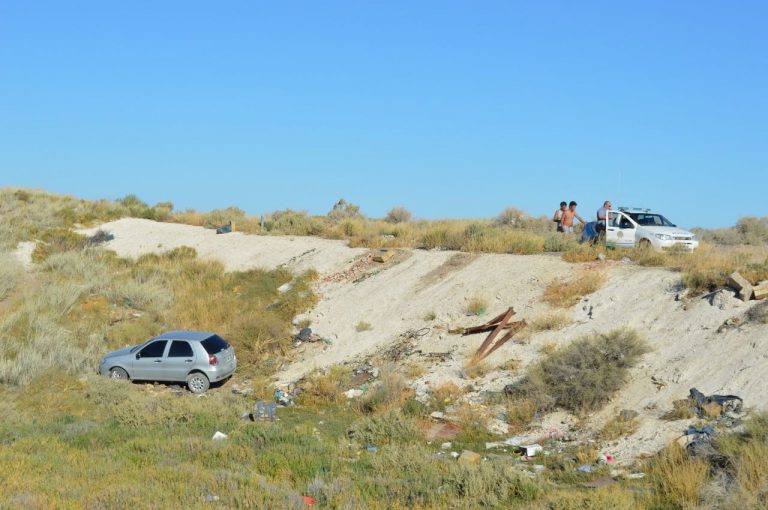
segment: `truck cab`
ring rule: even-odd
[[[606,217],[606,225],[605,238],[607,247],[620,248],[650,247],[658,251],[680,246],[693,252],[699,245],[693,233],[678,227],[660,214],[653,212],[649,209],[621,207],[617,210],[608,210]]]

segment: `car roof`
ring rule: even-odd
[[[184,340],[193,341],[202,341],[210,337],[215,335],[215,333],[200,331],[177,330],[166,332],[153,338],[153,340],[162,339]]]

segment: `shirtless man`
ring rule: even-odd
[[[567,209],[567,203],[564,201],[560,203],[560,207],[556,210],[553,216],[553,220],[557,225],[557,232],[563,232],[562,225],[562,218],[564,213]]]
[[[561,222],[562,227],[565,234],[572,234],[574,231],[573,225],[574,221],[574,218],[579,220],[582,225],[586,223],[579,215],[576,211],[577,202],[571,201],[567,210],[563,214]]]

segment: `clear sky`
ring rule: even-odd
[[[201,210],[236,205],[253,214],[289,207],[323,214],[341,197],[358,204],[369,216],[383,216],[390,207],[404,204],[418,217],[488,217],[511,205],[538,215],[553,212],[560,200],[578,200],[582,215],[592,215],[607,197],[616,205],[651,206],[684,226],[726,226],[746,215],[768,216],[768,1],[706,1],[374,1],[70,1],[0,0],[0,186],[37,187],[87,198],[117,198],[133,192],[149,203],[170,200],[180,209],[191,207]]]

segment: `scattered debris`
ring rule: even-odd
[[[219,501],[220,499],[220,497],[214,494],[209,494],[204,497],[204,500],[209,503]]]
[[[307,505],[308,506],[312,506],[314,505],[316,501],[314,498],[307,496],[303,496],[302,499],[303,503]]]
[[[254,412],[250,414],[251,421],[263,421],[276,422],[276,402],[267,402],[260,400],[255,403]]]
[[[445,442],[441,444],[441,449],[446,450],[451,449],[452,445],[452,443],[450,442]]]
[[[290,406],[294,404],[293,397],[292,395],[282,390],[277,389],[274,394],[275,400],[278,404],[285,407]]]
[[[740,412],[743,406],[743,401],[740,397],[733,395],[714,395],[706,396],[695,388],[691,388],[689,398],[695,405],[700,416],[711,417],[718,417],[725,412]],[[716,414],[716,416],[711,415]]]
[[[368,444],[363,447],[363,448],[370,453],[377,453],[378,449],[375,445],[369,444]]]
[[[728,286],[738,291],[738,297],[743,301],[748,301],[751,299],[754,289],[751,283],[744,278],[740,273],[735,272],[728,276],[727,281]]]
[[[585,464],[580,466],[577,468],[577,471],[588,473],[590,473],[593,471],[593,467],[589,465]]]
[[[763,283],[753,288],[753,296],[755,300],[760,300],[768,298],[768,283]]]
[[[212,437],[212,440],[217,441],[225,439],[227,439],[228,436],[225,434],[219,431],[216,431]]]
[[[355,388],[348,390],[343,394],[349,399],[353,399],[361,396],[364,392],[363,390]]]
[[[216,234],[225,234],[233,232],[235,229],[235,225],[231,222],[227,223],[229,224],[223,225],[221,226],[216,229]]]
[[[543,447],[538,444],[531,444],[533,445],[521,446],[520,448],[524,453],[526,457],[534,457],[540,453],[543,453]]]

